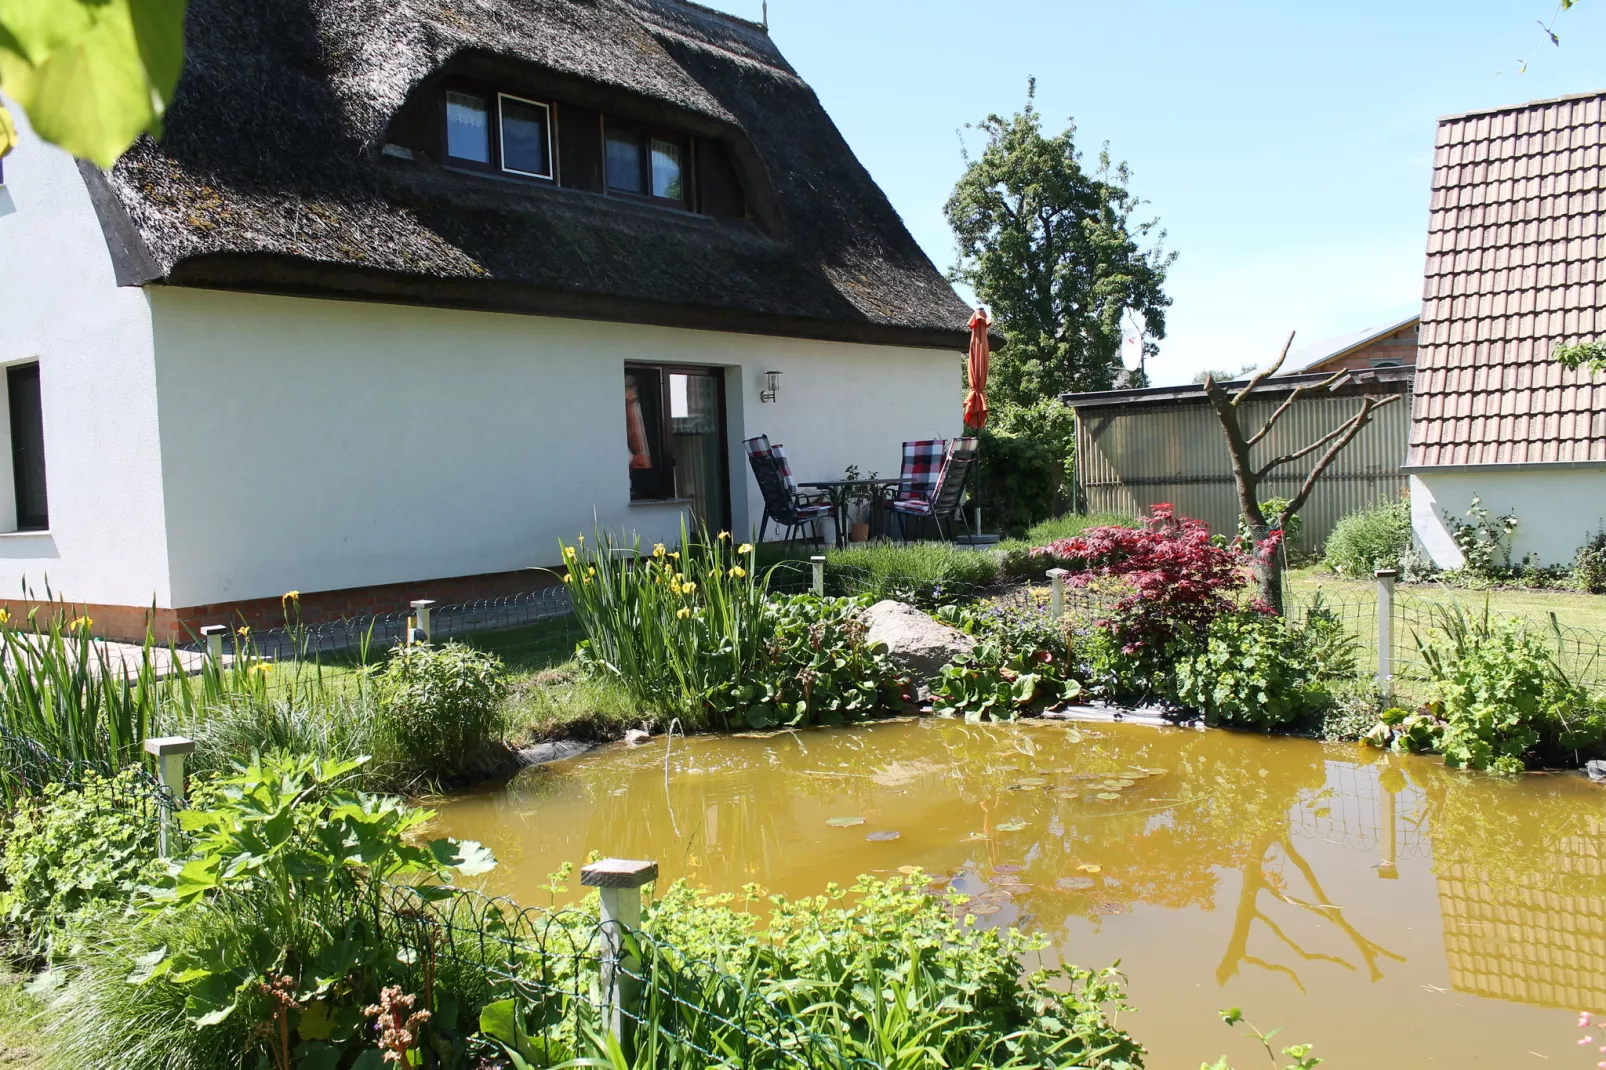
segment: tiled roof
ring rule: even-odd
[[[1441,119],[1438,130],[1409,464],[1463,465],[1606,460],[1606,376],[1567,370],[1550,358],[1556,345],[1606,337],[1606,92]]]

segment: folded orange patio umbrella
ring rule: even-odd
[[[988,412],[985,394],[988,372],[990,345],[988,334],[992,321],[984,309],[977,309],[968,323],[971,333],[968,362],[968,374],[969,388],[964,399],[964,422],[968,428],[979,430],[984,427]]]

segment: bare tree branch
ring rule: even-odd
[[[1255,373],[1244,387],[1239,390],[1232,400],[1231,405],[1235,408],[1251,394],[1263,381],[1276,373],[1285,361],[1295,336],[1295,332],[1291,332],[1277,360],[1267,368]]]
[[[1258,432],[1247,440],[1249,446],[1255,446],[1269,433],[1273,426],[1296,401],[1310,393],[1328,388],[1347,376],[1347,370],[1341,370],[1320,383],[1302,385],[1294,389],[1289,396],[1269,418]]]
[[[1298,493],[1282,511],[1283,522],[1298,511],[1309,497],[1319,477],[1362,428],[1369,422],[1376,410],[1399,400],[1399,394],[1382,400],[1369,396],[1363,398],[1361,408],[1346,426],[1347,432],[1331,445],[1325,454],[1320,458],[1307,477]]]

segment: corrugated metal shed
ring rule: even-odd
[[[1234,532],[1239,513],[1224,433],[1200,385],[1064,395],[1062,401],[1076,409],[1078,420],[1077,486],[1085,509],[1143,514],[1153,503],[1171,502],[1181,514],[1202,519],[1216,532]],[[1405,395],[1401,401],[1383,407],[1326,471],[1301,513],[1304,522],[1296,548],[1315,551],[1343,515],[1405,495],[1407,478],[1401,471],[1409,440],[1412,368],[1390,368],[1361,373],[1339,389],[1301,398],[1252,454],[1260,462],[1314,442],[1354,414],[1361,393]],[[1327,374],[1276,377],[1262,384],[1244,404],[1246,433],[1255,430],[1297,386],[1325,381]],[[1261,498],[1292,497],[1308,473],[1312,458],[1307,457],[1276,470],[1261,483]]]

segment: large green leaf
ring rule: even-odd
[[[0,52],[0,84],[24,108],[37,135],[103,167],[110,167],[133,140],[158,121],[155,103],[139,54],[126,0],[109,0],[100,18],[84,33],[51,53],[42,63],[32,64],[11,52]]]
[[[150,85],[160,99],[163,110],[171,100],[183,67],[184,23],[187,0],[129,0],[131,17],[140,56]]]
[[[89,32],[97,20],[101,5],[87,3],[82,0],[0,0],[0,24],[24,59],[35,66],[44,63],[54,52]]]

